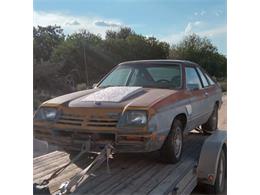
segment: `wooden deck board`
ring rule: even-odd
[[[130,160],[126,161],[123,163],[120,161],[112,162],[110,166],[111,170],[111,174],[108,174],[106,169],[105,167],[101,167],[95,174],[95,176],[89,177],[91,178],[87,181],[87,185],[82,185],[82,186],[79,190],[79,192],[87,192],[98,187],[98,185],[100,185],[108,180],[112,178],[112,174],[115,178],[116,175],[121,174],[122,170],[129,169],[129,166],[135,161],[132,159],[128,159]]]
[[[148,167],[149,168],[145,170],[145,172],[136,178],[137,177],[128,177],[127,179],[120,183],[120,185],[110,191],[106,191],[105,193],[114,194],[119,193],[126,194],[130,194],[137,190],[139,188],[147,181],[154,177],[157,178],[156,176],[167,164],[160,162],[161,161],[157,162],[154,158],[154,161],[146,161],[146,167]],[[186,155],[188,151],[188,150],[193,148],[191,147],[189,147],[186,143],[184,150],[186,150]],[[168,170],[166,173],[170,170],[177,166],[177,164],[173,165],[170,165]],[[158,155],[157,160],[159,157]],[[182,157],[185,158],[185,156]]]
[[[53,171],[59,167],[60,167],[65,164],[69,162],[70,160],[68,156],[64,157],[66,158],[61,158],[57,160],[49,162],[47,162],[43,165],[40,167],[36,167],[38,168],[34,169],[34,178],[38,178],[47,174]]]
[[[169,164],[164,164],[159,171],[148,180],[144,181],[140,187],[138,187],[132,188],[135,190],[130,192],[136,194],[146,194],[156,187],[161,181],[167,177],[170,172],[178,168],[182,162],[186,160],[194,151],[198,145],[198,142],[196,146],[194,143],[192,147],[183,148],[186,150],[182,157],[181,161],[178,163],[173,165]]]
[[[38,165],[40,161],[41,162],[44,160],[49,159],[47,160],[52,160],[56,158],[56,159],[60,157],[60,155],[67,155],[67,153],[65,153],[62,151],[55,151],[41,156],[35,157],[33,161],[34,161],[34,163]]]
[[[127,187],[127,185],[131,183],[133,181],[137,179],[147,172],[155,166],[157,166],[156,165],[152,163],[148,164],[146,163],[141,167],[137,167],[139,168],[134,171],[130,173],[132,174],[124,175],[122,178],[122,179],[115,182],[111,183],[111,185],[103,191],[100,191],[101,194],[115,194],[119,192],[123,189]]]
[[[195,148],[194,152],[193,152],[189,155],[188,155],[186,159],[180,163],[179,164],[178,168],[172,170],[168,176],[160,182],[157,185],[153,190],[148,193],[150,194],[155,194],[153,195],[163,194],[167,194],[173,190],[174,186],[178,184],[183,177],[185,177],[186,173],[190,170],[195,166],[197,162],[197,158],[202,144],[200,143],[199,142],[199,146]]]
[[[158,153],[148,154],[117,154],[114,159],[112,159],[110,164],[111,170],[110,175],[107,171],[105,163],[95,172],[93,176],[91,175],[75,193],[76,194],[145,194],[149,193],[154,194],[163,194],[171,190],[186,173],[194,166],[197,161],[201,146],[206,136],[198,135],[190,135],[184,140],[183,155],[181,161],[176,164],[166,164],[158,161],[159,158]],[[34,159],[34,182],[42,181],[44,178],[48,178],[51,173],[59,167],[69,161],[69,156],[64,152],[57,151]],[[50,190],[53,193],[57,191],[61,183],[69,179],[75,174],[87,166],[86,163],[92,160],[84,157],[84,159],[79,161],[77,164],[73,164],[66,168],[63,173],[49,184]]]

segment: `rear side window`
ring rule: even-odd
[[[186,87],[189,89],[194,89],[196,88],[201,89],[202,87],[202,85],[196,70],[194,69],[196,68],[190,67],[185,67],[186,81]]]
[[[205,72],[205,76],[206,76],[208,80],[210,85],[214,85],[215,83]]]
[[[197,70],[199,74],[202,81],[204,87],[210,86],[209,85],[209,84],[206,78],[199,68],[197,68]]]

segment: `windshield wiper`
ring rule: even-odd
[[[141,87],[148,88],[154,88],[167,89],[176,89],[174,87],[170,86],[159,86],[149,85],[145,85]]]
[[[113,87],[126,86],[124,85],[104,85],[106,86],[101,86],[98,88],[102,88]]]

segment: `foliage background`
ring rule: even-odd
[[[215,77],[221,84],[224,91],[226,90],[227,62],[226,56],[219,53],[217,49],[208,38],[192,34],[185,37],[178,43],[171,45],[165,42],[160,41],[154,37],[146,37],[136,33],[131,29],[126,27],[122,28],[118,31],[107,31],[104,39],[99,35],[93,34],[84,30],[69,35],[65,35],[62,28],[58,26],[48,26],[46,27],[38,26],[33,28],[33,53],[34,59],[33,63],[34,83],[34,109],[38,108],[41,102],[56,96],[88,88],[94,83],[99,80],[116,65],[121,62],[131,60],[160,59],[183,59],[193,61],[201,65],[210,75]]]

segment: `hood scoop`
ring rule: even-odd
[[[85,98],[81,99],[81,101],[96,102],[113,102],[118,103],[116,102],[121,102],[138,93],[143,91],[143,88],[141,87],[134,87],[124,86],[122,87],[110,87],[103,89],[86,96]]]

